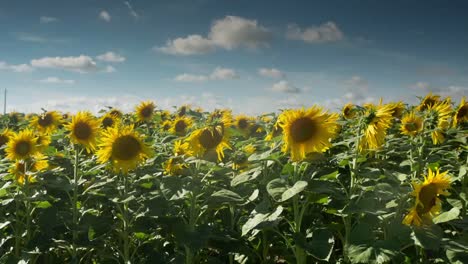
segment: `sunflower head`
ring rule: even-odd
[[[386,135],[387,133],[387,129],[391,126],[393,117],[392,115],[393,111],[392,105],[388,104],[384,105],[380,104],[379,105],[366,107],[367,109],[364,118],[364,124],[365,124],[363,136],[360,138],[359,147],[359,151],[364,152],[362,151],[374,150],[380,148],[384,144]]]
[[[420,104],[417,108],[417,110],[422,111],[424,111],[430,108],[440,101],[440,96],[438,95],[433,95],[431,91],[430,93],[425,96],[422,100]]]
[[[292,161],[300,161],[306,158],[306,154],[313,152],[325,152],[331,145],[330,140],[335,137],[338,126],[336,122],[338,118],[338,114],[329,114],[320,107],[314,106],[308,109],[290,110],[283,111],[278,118],[278,125],[282,128],[284,145],[283,146],[283,152],[290,152]]]
[[[90,112],[79,112],[74,116],[72,117],[72,121],[64,127],[69,131],[69,136],[72,143],[81,145],[86,148],[87,152],[91,152],[95,150],[97,141],[97,136],[99,129],[99,122],[94,118]]]
[[[119,109],[113,108],[107,113],[117,118],[121,118],[123,115],[123,114]]]
[[[392,109],[392,116],[396,118],[401,118],[405,109],[405,106],[403,102],[399,101],[400,102],[389,103],[389,104]]]
[[[244,132],[248,133],[249,130],[253,122],[253,118],[245,115],[239,115],[235,117],[234,123],[235,127],[242,132]]]
[[[185,116],[190,109],[190,106],[188,105],[184,105],[180,107],[177,111],[177,115],[180,117]]]
[[[136,107],[135,112],[137,119],[140,122],[146,122],[151,120],[153,116],[155,108],[155,104],[154,103],[150,101],[146,101],[141,103]]]
[[[6,145],[8,142],[10,138],[14,133],[12,131],[7,128],[6,128],[1,132],[0,133],[0,148]]]
[[[183,142],[180,140],[176,140],[174,143],[174,147],[173,151],[175,156],[183,156],[181,155],[193,156],[193,151],[192,151],[188,142]]]
[[[401,124],[401,125],[400,129],[402,134],[404,134],[413,137],[420,133],[422,131],[423,127],[423,119],[419,116],[416,115],[415,112],[411,112],[402,117]]]
[[[166,161],[164,162],[163,166],[164,170],[164,174],[173,176],[183,174],[184,170],[188,167],[180,157],[176,157],[174,158],[170,158]]]
[[[224,156],[224,149],[231,149],[229,142],[229,135],[222,125],[216,126],[203,128],[193,131],[187,139],[187,141],[192,151],[194,156],[202,157],[209,153],[213,153],[213,150],[217,154],[218,160],[221,161]]]
[[[105,113],[100,119],[100,123],[102,128],[107,129],[108,127],[112,127],[118,124],[119,120],[117,117],[109,113]]]
[[[159,114],[161,118],[162,121],[168,120],[170,118],[171,114],[168,110],[164,110],[159,113]]]
[[[40,115],[33,117],[31,121],[31,125],[37,129],[40,133],[48,134],[52,134],[61,124],[62,120],[62,115],[59,113],[55,111],[49,111]]]
[[[25,160],[37,154],[38,154],[38,149],[36,145],[37,143],[37,138],[31,130],[27,129],[16,133],[12,134],[5,150],[7,158],[11,160]]]
[[[455,126],[464,123],[468,121],[468,102],[466,102],[466,97],[463,97],[458,108],[455,113],[453,120],[454,127]]]
[[[430,169],[429,168],[427,176],[424,176],[424,182],[420,183],[413,183],[414,190],[412,194],[415,198],[415,203],[403,220],[403,224],[420,226],[420,225],[432,222],[432,218],[440,213],[441,205],[440,195],[446,196],[450,194],[446,190],[450,188],[451,181],[450,178],[447,174],[447,172],[440,173],[439,168],[435,172]]]
[[[348,103],[343,107],[342,112],[343,117],[347,119],[351,119],[355,117],[357,111],[356,107],[352,103]]]
[[[38,151],[42,152],[43,151],[49,146],[52,141],[51,137],[52,136],[43,134],[40,134],[36,135],[37,139],[36,141],[36,145],[38,149]]]
[[[27,166],[29,166],[28,167],[26,172],[25,163],[23,160],[19,160],[15,162],[9,170],[10,173],[15,176],[16,180],[18,184],[23,185],[25,181],[25,171],[28,176],[28,181],[31,182],[35,182],[35,178],[28,172],[36,173],[34,172],[40,172],[46,170],[49,166],[48,161],[42,156],[40,156],[30,162]]]
[[[172,123],[170,130],[172,133],[180,136],[184,136],[192,125],[193,124],[193,120],[190,118],[186,116],[181,116],[183,117],[177,117]]]
[[[144,142],[142,136],[136,132],[132,126],[116,126],[107,129],[102,135],[101,143],[97,152],[98,160],[101,163],[111,162],[111,164],[115,172],[121,172],[125,174],[134,169],[148,158],[152,156],[153,153],[149,146]]]
[[[445,131],[449,128],[450,124],[450,120],[452,112],[451,104],[446,101],[441,101],[436,103],[428,108],[426,114],[426,118],[427,122],[426,123],[429,130],[432,130],[431,135],[434,145],[440,144],[445,141]]]
[[[163,121],[161,125],[161,129],[164,131],[168,131],[170,130],[172,126],[172,122],[170,120],[167,120]]]
[[[15,124],[19,122],[23,119],[23,115],[21,113],[15,112],[10,112],[8,116],[9,116],[9,121],[14,124]]]

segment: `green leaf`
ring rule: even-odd
[[[435,250],[439,249],[443,235],[442,229],[437,225],[433,225],[429,227],[414,227],[412,232],[411,237],[414,241],[416,245],[420,246],[425,249]]]
[[[254,215],[254,217],[249,219],[242,227],[242,236],[244,236],[249,233],[249,232],[260,224],[264,222],[269,222],[276,221],[281,214],[283,210],[283,206],[278,206],[274,212],[265,214],[259,213]]]
[[[263,171],[259,168],[255,168],[255,169],[250,170],[242,173],[234,177],[231,182],[231,186],[233,186],[233,187],[242,183],[250,181],[257,178],[261,173]]]
[[[303,191],[307,186],[309,184],[305,181],[297,181],[292,187],[288,189],[281,195],[281,200],[279,201],[283,202],[286,201],[291,198]]]
[[[457,219],[460,213],[460,210],[456,207],[455,207],[450,210],[439,215],[433,219],[433,222],[436,224],[452,221],[451,220]]]
[[[209,200],[209,202],[214,204],[233,203],[240,203],[244,202],[244,199],[238,194],[232,191],[226,189],[222,189],[212,194]]]
[[[48,208],[52,206],[48,201],[39,201],[41,202],[36,202],[34,203],[36,207],[37,208],[41,208],[43,209]]]
[[[0,230],[1,230],[10,224],[10,221],[5,221],[7,222],[0,223]]]
[[[335,243],[333,234],[328,230],[324,229],[320,229],[313,232],[311,240],[308,244],[309,244],[306,250],[311,255],[320,260],[329,261]]]
[[[284,179],[278,178],[276,179],[274,179],[269,182],[266,187],[267,189],[267,191],[273,199],[277,201],[281,201],[283,193],[287,190],[286,182]]]

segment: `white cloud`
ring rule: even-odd
[[[360,76],[352,76],[351,78],[345,81],[345,85],[349,86],[353,88],[358,88],[367,89],[368,87],[368,81]]]
[[[0,61],[0,70],[4,70],[11,71],[19,73],[27,72],[31,72],[34,71],[34,68],[27,64],[23,64],[13,65],[7,63],[3,61]]]
[[[108,73],[112,73],[118,71],[112,66],[108,65],[103,71],[103,72]]]
[[[342,40],[344,38],[344,34],[342,32],[338,27],[335,22],[330,21],[318,26],[313,26],[306,28],[303,31],[298,25],[294,24],[289,25],[287,29],[286,36],[289,39],[298,40],[302,40],[308,43],[319,43],[334,42]]]
[[[31,60],[31,66],[38,68],[49,68],[60,69],[82,73],[91,72],[97,71],[97,67],[95,61],[90,57],[85,55],[81,55],[77,57],[46,57],[39,59],[35,59]]]
[[[56,22],[60,20],[54,17],[45,16],[41,16],[39,20],[41,24],[46,24]]]
[[[184,73],[183,74],[177,75],[174,79],[175,81],[182,82],[200,82],[208,80],[208,77],[204,75],[196,75]]]
[[[442,86],[436,87],[438,86],[431,85],[430,83],[421,81],[409,86],[409,87],[415,91],[416,91],[417,95],[423,96],[430,92],[439,95],[443,97],[450,97],[455,100],[457,100],[464,96],[468,93],[468,87],[458,86],[459,85]]]
[[[216,49],[211,40],[204,38],[199,35],[190,35],[185,38],[177,38],[173,40],[168,40],[165,47],[155,47],[154,50],[160,51],[167,54],[178,55],[190,55],[203,54],[208,53]]]
[[[110,22],[111,21],[111,17],[109,13],[106,11],[104,10],[99,13],[99,18],[107,22]]]
[[[96,58],[99,60],[107,62],[113,62],[117,63],[119,62],[123,62],[127,59],[121,55],[118,54],[110,51],[109,51],[105,53],[97,56]]]
[[[132,16],[136,19],[140,18],[139,17],[139,16],[135,11],[129,1],[124,1],[124,3],[128,8],[131,16]]]
[[[256,48],[264,46],[267,46],[272,36],[271,32],[266,28],[258,24],[257,20],[251,20],[236,16],[227,16],[224,18],[213,22],[209,36],[209,38],[217,45],[228,50],[230,50],[242,46],[249,48]]]
[[[273,68],[270,69],[266,68],[261,68],[258,70],[258,74],[265,77],[274,78],[282,78],[286,75],[283,72],[277,69]]]
[[[292,85],[288,82],[284,80],[282,80],[274,84],[273,85],[270,89],[275,92],[290,93],[300,93],[301,91],[300,89]]]
[[[75,82],[76,81],[72,80],[61,79],[57,77],[48,77],[46,78],[38,81],[42,83],[57,84],[75,84]]]
[[[197,75],[184,73],[176,76],[173,80],[180,82],[200,82],[212,80],[221,80],[234,79],[239,78],[239,76],[234,69],[220,67],[216,67],[209,75]]]
[[[214,20],[207,38],[197,34],[193,34],[188,36],[167,41],[165,46],[161,47],[154,47],[154,50],[173,55],[190,55],[203,54],[211,52],[218,48],[229,50],[241,47],[244,47],[253,49],[268,46],[272,36],[271,32],[266,28],[258,24],[257,20],[251,20],[235,16],[226,16],[224,19]]]

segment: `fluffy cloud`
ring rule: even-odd
[[[58,19],[54,17],[42,16],[41,16],[39,20],[41,24],[46,24],[55,22],[59,21]]]
[[[271,32],[266,28],[258,24],[257,20],[251,20],[235,16],[226,16],[225,18],[214,21],[207,37],[196,34],[167,41],[165,46],[161,47],[155,47],[154,49],[161,52],[174,55],[190,55],[203,54],[211,52],[218,48],[229,50],[241,47],[251,48],[251,49],[268,46],[272,36]]]
[[[196,75],[184,73],[176,76],[174,79],[175,81],[184,82],[201,82],[211,80],[223,80],[240,78],[234,69],[218,67],[213,70],[211,74],[207,75]]]
[[[211,40],[204,38],[199,35],[190,35],[185,38],[177,38],[173,40],[168,40],[165,47],[156,47],[153,49],[167,54],[176,55],[192,55],[209,53],[215,49],[215,47]]]
[[[46,78],[38,81],[42,83],[57,84],[75,84],[75,82],[76,81],[72,80],[61,79],[57,77],[50,77]]]
[[[126,58],[116,53],[110,51],[103,54],[97,56],[96,58],[99,60],[107,62],[115,62],[113,63],[123,62],[127,59]]]
[[[111,21],[111,17],[109,13],[106,11],[104,10],[100,12],[98,17],[103,20],[107,22],[110,22]]]
[[[344,35],[335,23],[330,21],[318,26],[313,26],[303,29],[298,26],[294,24],[289,25],[285,36],[289,39],[298,40],[302,40],[308,43],[318,43],[335,42],[343,39]]]
[[[277,69],[273,68],[270,69],[266,68],[261,68],[258,70],[258,74],[265,77],[274,78],[282,78],[286,75],[284,73]]]
[[[49,68],[60,69],[77,72],[83,73],[92,72],[96,71],[98,69],[95,62],[90,56],[81,55],[77,57],[46,57],[39,59],[35,59],[31,60],[31,66],[38,68]]]
[[[16,72],[21,73],[26,72],[30,72],[34,71],[34,68],[27,64],[23,64],[13,65],[7,63],[3,61],[0,61],[0,70],[4,70]]]
[[[421,81],[409,86],[410,88],[414,90],[417,94],[422,96],[430,92],[437,94],[443,97],[450,97],[456,100],[460,99],[461,97],[466,96],[467,93],[468,95],[468,87],[459,86],[455,85],[445,86],[438,87],[430,84],[430,83]]]
[[[103,72],[108,73],[112,73],[118,71],[112,66],[108,65],[103,71]]]
[[[294,94],[296,93],[300,93],[301,91],[300,89],[292,85],[288,82],[284,80],[282,80],[274,84],[273,85],[271,88],[272,91],[277,92],[290,93]]]

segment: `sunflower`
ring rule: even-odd
[[[216,123],[216,122],[221,120],[225,125],[229,125],[230,126],[231,121],[232,123],[232,111],[229,109],[215,109],[214,111],[209,114],[207,119],[208,123]]]
[[[123,114],[120,110],[115,108],[111,108],[111,110],[107,113],[117,118],[121,118],[123,115]]]
[[[153,153],[149,146],[145,144],[141,135],[134,131],[134,127],[131,125],[129,126],[117,126],[108,128],[102,135],[100,148],[97,152],[98,160],[101,163],[105,163],[110,161],[115,172],[119,172],[128,173],[129,171],[134,169],[148,158],[152,156]]]
[[[450,194],[446,191],[450,186],[450,178],[447,174],[447,172],[440,173],[439,169],[435,172],[429,169],[428,176],[424,176],[424,182],[420,183],[413,183],[414,190],[412,194],[415,198],[415,203],[403,220],[403,223],[407,225],[414,225],[419,226],[432,223],[432,218],[440,213],[441,205],[441,200],[439,199],[439,195],[446,196]]]
[[[400,101],[398,102],[389,103],[392,109],[392,116],[396,118],[401,118],[404,110],[405,110],[405,106],[403,102]]]
[[[460,104],[454,116],[453,121],[453,126],[455,127],[460,124],[468,121],[468,102],[466,102],[466,97],[463,97],[461,100]]]
[[[168,110],[164,110],[159,113],[159,114],[161,118],[162,121],[164,121],[170,118],[171,114]]]
[[[139,103],[141,104],[136,107],[135,111],[137,119],[137,121],[141,122],[145,122],[150,121],[153,116],[155,108],[155,104],[154,103],[150,101]]]
[[[451,104],[446,101],[441,101],[436,103],[428,108],[428,125],[430,130],[432,130],[431,135],[432,140],[434,145],[440,144],[445,141],[445,130],[449,129],[450,120],[452,112]]]
[[[36,145],[37,143],[37,138],[31,130],[26,129],[16,133],[12,134],[5,150],[7,158],[11,160],[25,160],[39,153]]]
[[[180,140],[176,140],[174,143],[174,151],[173,151],[175,156],[183,156],[181,155],[193,156],[193,152],[190,148],[190,146],[188,142],[183,142]]]
[[[177,111],[177,115],[180,117],[185,116],[188,111],[190,110],[190,106],[188,105],[184,105],[180,107]]]
[[[166,121],[162,122],[161,127],[163,131],[168,131],[170,130],[172,126],[172,122],[169,120],[164,120]]]
[[[418,116],[413,112],[411,112],[402,117],[401,124],[401,125],[400,129],[402,134],[407,135],[413,137],[415,136],[422,131],[423,127],[423,119],[419,116]]]
[[[233,160],[232,169],[236,170],[240,170],[245,169],[248,165],[248,160],[249,156],[255,153],[256,149],[254,145],[250,144],[249,144],[241,148],[243,149],[239,152],[235,154],[237,155],[234,155]]]
[[[84,111],[78,113],[72,117],[72,121],[64,127],[71,133],[69,135],[72,143],[81,145],[86,148],[89,153],[95,150],[97,141],[97,137],[99,129],[99,122],[93,117],[91,113]]]
[[[6,145],[8,142],[10,138],[14,133],[10,130],[11,129],[6,128],[1,132],[0,133],[0,148]]]
[[[336,134],[338,114],[329,114],[320,107],[318,106],[314,106],[308,109],[290,110],[283,111],[278,118],[278,125],[282,128],[284,145],[282,151],[285,153],[290,151],[292,161],[299,161],[304,159],[308,153],[315,152],[324,152],[331,146],[330,139],[334,138]]]
[[[49,166],[48,162],[45,158],[45,157],[41,155],[36,157],[28,166],[26,174],[28,174],[28,181],[30,182],[34,182],[35,178],[27,172],[32,172],[32,173],[46,170]],[[12,166],[9,170],[10,173],[15,176],[17,182],[21,185],[23,185],[25,181],[25,162],[21,160],[17,160]]]
[[[218,125],[213,127],[207,127],[195,130],[191,133],[186,142],[188,142],[192,151],[194,156],[202,157],[209,153],[215,151],[219,162],[224,158],[224,149],[231,149],[229,142],[229,134],[222,125]]]
[[[438,95],[433,95],[431,91],[430,93],[425,96],[418,107],[417,108],[418,111],[424,111],[430,108],[440,101],[440,96]]]
[[[106,129],[106,128],[115,126],[119,122],[119,118],[117,116],[113,115],[109,112],[105,114],[100,118],[100,123],[102,128]]]
[[[345,105],[342,110],[342,116],[347,119],[351,119],[355,117],[357,108],[351,103],[349,103]]]
[[[31,125],[37,129],[40,133],[47,134],[51,134],[58,128],[62,121],[62,115],[56,111],[50,111],[42,114],[38,116],[34,116],[31,121]]]
[[[392,116],[392,105],[388,104],[384,105],[380,104],[376,106],[372,105],[366,106],[367,110],[364,117],[365,122],[364,135],[360,138],[359,149],[360,151],[373,150],[380,148],[385,142],[385,137],[387,133],[387,129],[391,126],[393,117]]]
[[[23,119],[23,114],[16,112],[12,112],[10,113],[9,114],[9,119],[11,123],[15,124],[19,122]]]
[[[181,136],[184,136],[187,132],[188,129],[192,126],[193,122],[194,121],[190,118],[186,116],[182,116],[178,117],[172,122],[170,130],[171,133]]]
[[[251,125],[252,126],[254,118],[244,115],[237,115],[234,121],[234,126],[240,131],[245,134],[249,134],[250,130]]]
[[[39,135],[36,135],[37,139],[36,144],[38,151],[41,152],[45,151],[47,149],[51,142],[52,141],[50,135],[41,134],[37,134]]]

